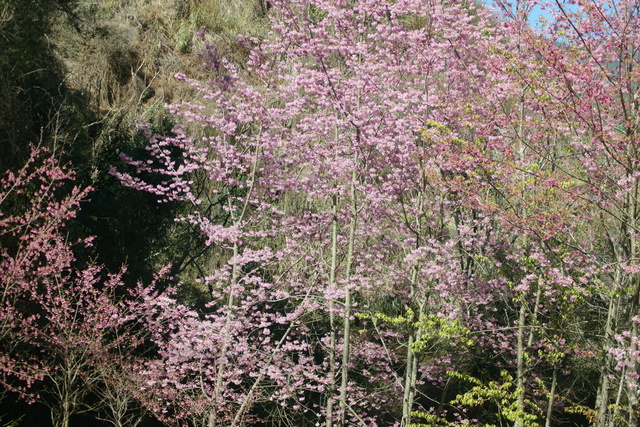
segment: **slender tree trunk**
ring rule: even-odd
[[[238,265],[235,261],[232,265],[232,269],[230,281],[230,288],[226,305],[227,309],[225,318],[224,337],[220,354],[218,370],[216,374],[216,384],[214,394],[214,403],[216,407],[212,409],[209,415],[208,424],[209,427],[216,427],[218,423],[218,410],[217,406],[220,405],[221,394],[223,383],[223,378],[224,368],[227,360],[230,342],[231,321],[233,309],[236,303],[234,294],[235,290],[235,286],[238,282],[240,273]],[[234,216],[234,208],[231,203],[231,197],[228,198],[228,206],[231,216],[233,225],[238,228],[242,225],[255,185],[256,172],[258,160],[258,148],[256,147],[253,154],[253,159],[251,173],[251,184],[244,199],[241,211],[237,216]],[[239,247],[237,241],[233,243],[232,255],[232,259],[236,259],[239,254]]]
[[[70,418],[70,414],[68,410],[68,408],[61,407],[60,409],[60,413],[52,417],[53,419],[53,423],[54,427],[69,427]]]
[[[525,345],[526,315],[527,309],[526,298],[526,294],[522,294],[522,304],[520,308],[518,324],[517,349],[517,373],[516,386],[518,391],[517,400],[518,415],[514,423],[514,427],[523,427],[523,423],[522,416],[525,411],[525,380],[527,369],[525,358],[525,352],[527,348],[531,348],[534,338],[534,328],[537,320],[538,308],[542,293],[542,289],[539,285],[536,294],[536,298],[531,321],[528,338]],[[555,389],[555,378],[551,386]],[[554,369],[554,376],[557,374]]]
[[[416,385],[418,376],[418,357],[414,354],[411,363],[409,383],[408,406],[408,423],[412,422],[411,421],[411,411],[413,407],[413,403],[415,398]],[[422,320],[425,314],[426,300],[420,302],[419,305],[418,315],[417,317],[419,324],[415,334],[416,340],[420,340],[424,332],[421,320]]]
[[[631,304],[628,319],[631,325],[631,333],[628,353],[629,357],[627,365],[633,375],[638,374],[638,366],[636,353],[638,349],[638,323],[632,320],[638,315],[640,300],[640,276],[636,272],[631,279],[632,287]],[[633,263],[637,262],[638,258],[635,231],[637,229],[638,207],[637,202],[639,194],[639,187],[636,182],[631,193],[628,197],[628,216],[627,220],[629,223],[627,227],[628,233],[627,238],[629,242],[629,259]],[[634,426],[638,425],[638,380],[628,382],[629,426]]]
[[[638,382],[637,381],[629,381],[627,385],[629,412],[629,426],[638,426]],[[637,322],[631,321],[631,330],[628,354],[629,353],[627,364],[633,375],[637,373],[638,367],[636,354],[638,349],[638,326]],[[638,301],[640,294],[640,278],[636,277],[634,281],[630,318],[632,318],[638,314]]]
[[[525,362],[524,358],[525,346],[526,315],[527,305],[527,295],[523,292],[522,297],[521,306],[519,312],[517,343],[517,372],[516,385],[518,394],[517,397],[517,414],[514,423],[514,427],[524,427],[522,416],[525,411]],[[523,140],[524,134],[525,106],[525,93],[528,87],[524,87],[521,92],[520,105],[520,113],[518,129],[519,147],[519,159],[523,164],[525,160],[525,145]],[[524,236],[525,241],[522,247],[527,248],[528,236]],[[526,206],[521,214],[523,218],[527,217]],[[523,173],[521,178],[524,183],[526,178]]]
[[[404,382],[403,399],[403,412],[401,422],[401,426],[408,426],[411,422],[411,414],[413,407],[414,397],[417,378],[418,361],[413,349],[414,343],[422,337],[422,328],[420,325],[416,331],[414,327],[415,321],[415,316],[411,321],[406,354],[406,369]],[[410,288],[409,301],[412,302],[416,300],[417,296],[417,282],[419,267],[417,264],[412,271],[410,282]],[[409,220],[405,217],[405,221],[408,227],[414,231],[416,240],[416,249],[420,248],[421,240],[421,227],[420,220],[416,217],[415,224],[411,225]],[[424,171],[421,178],[421,191],[419,195],[419,201],[418,212],[422,212],[424,205],[424,198],[422,193],[427,185],[427,180]],[[420,301],[418,304],[417,320],[420,321],[424,313],[426,301]]]
[[[74,363],[74,357],[67,354],[62,363],[61,370],[62,376],[58,379],[53,379],[55,395],[58,399],[57,405],[51,407],[51,414],[52,422],[54,427],[69,427],[71,415],[75,413],[76,407],[76,403],[79,399],[79,387],[83,386],[77,382],[77,367]]]
[[[62,415],[62,417],[59,421],[59,425],[55,427],[69,427],[70,417],[70,415],[68,411],[66,409]]]
[[[345,293],[345,315],[343,325],[343,348],[341,366],[341,378],[339,402],[340,416],[339,425],[344,427],[346,418],[347,400],[348,374],[350,337],[350,322],[349,317],[351,313],[350,307],[351,303],[351,293],[349,289],[346,289]]]
[[[612,415],[609,420],[608,425],[610,427],[615,427],[615,420],[619,418],[620,406],[624,389],[624,381],[620,380],[619,383],[618,389]],[[620,373],[621,379],[625,377],[627,369],[623,368]]]
[[[340,408],[340,425],[343,426],[345,422],[347,403],[348,372],[350,356],[350,336],[351,324],[350,320],[351,314],[351,291],[349,282],[351,278],[356,229],[357,225],[357,213],[356,190],[355,186],[357,177],[354,170],[352,174],[351,195],[351,211],[352,217],[350,223],[345,276],[346,282],[344,308],[343,333],[343,348],[341,370],[341,385],[339,402]],[[357,161],[357,154],[355,160]]]
[[[606,424],[609,401],[610,381],[609,377],[611,369],[613,357],[609,351],[612,347],[614,334],[614,321],[618,310],[619,298],[612,295],[610,298],[605,326],[602,353],[599,383],[596,398],[595,410],[596,414],[595,423],[595,427],[604,427]],[[618,285],[621,273],[619,268],[616,268],[614,283]]]
[[[333,403],[335,388],[335,382],[337,370],[336,367],[336,336],[335,302],[332,298],[329,302],[330,329],[329,362],[329,377],[331,380],[326,393],[327,398],[325,410],[326,410],[326,427],[333,427]],[[331,261],[329,283],[329,288],[332,292],[336,286],[337,254],[337,236],[338,232],[337,215],[337,196],[333,196],[332,214],[331,239]]]
[[[220,403],[221,394],[223,383],[223,375],[229,348],[229,338],[232,310],[235,304],[235,301],[233,285],[237,283],[238,275],[237,266],[235,263],[232,267],[231,283],[232,287],[229,292],[226,306],[227,310],[225,321],[225,326],[223,335],[224,339],[219,359],[218,370],[216,376],[216,383],[214,395],[214,404],[216,405],[209,414],[208,427],[217,427],[217,407]],[[237,257],[239,251],[238,246],[235,242],[233,248],[233,258]]]
[[[517,397],[517,408],[518,412],[514,423],[514,427],[524,427],[523,421],[521,416],[524,412],[525,408],[525,388],[524,384],[525,374],[525,363],[524,359],[525,345],[525,332],[526,312],[525,295],[523,295],[523,300],[520,307],[518,324],[517,347],[517,374],[516,385],[518,394]]]
[[[557,367],[554,366],[552,377],[551,387],[550,388],[546,414],[545,427],[552,427],[552,417],[556,386],[557,384]]]
[[[401,426],[406,426],[411,423],[411,413],[413,406],[413,399],[416,375],[413,373],[418,364],[414,364],[415,356],[413,349],[416,335],[414,333],[412,325],[411,327],[407,344],[406,363],[406,368],[404,384],[403,403],[403,413],[401,422]],[[412,270],[411,283],[410,300],[414,300],[418,268],[417,266]],[[414,319],[411,319],[413,324]]]
[[[414,336],[413,333],[409,335],[408,346],[405,377],[404,384],[403,407],[403,413],[401,422],[401,426],[406,426],[411,423],[411,412],[413,404],[413,392],[412,388],[413,368],[413,360],[415,356],[411,350],[414,343]]]
[[[535,304],[533,310],[531,321],[529,328],[529,334],[527,342],[527,348],[532,348],[533,342],[535,335],[535,330],[537,323],[537,317],[539,312],[539,308],[540,302],[542,295],[542,287],[538,285],[536,293],[536,297]]]
[[[64,393],[58,406],[57,410],[52,410],[52,422],[54,427],[69,427],[70,419],[72,412],[72,404],[70,401],[70,397],[65,393]]]

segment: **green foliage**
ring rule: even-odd
[[[409,427],[451,427],[459,425],[448,421],[442,416],[436,414],[432,414],[420,411],[414,411],[411,413],[411,417],[423,420],[423,421],[416,423],[412,423],[407,426]]]
[[[455,344],[457,349],[469,347],[474,345],[474,341],[470,337],[470,330],[464,327],[458,320],[442,318],[434,314],[429,314],[423,315],[416,319],[416,313],[410,308],[406,308],[404,315],[391,316],[383,313],[378,312],[371,315],[360,313],[356,316],[362,320],[371,320],[375,324],[382,323],[392,328],[406,331],[409,330],[420,330],[422,332],[418,340],[413,343],[411,349],[415,353],[423,353],[437,348],[448,347]]]
[[[538,427],[538,415],[527,412],[518,408],[518,398],[524,392],[515,386],[513,377],[506,371],[501,371],[501,381],[491,381],[485,384],[479,379],[465,373],[449,371],[448,376],[452,379],[472,384],[471,389],[457,396],[448,403],[455,407],[462,407],[482,412],[483,425],[487,427],[495,427],[506,422],[513,423],[518,420],[526,427]],[[448,426],[453,425],[442,418],[433,414],[414,412],[414,416],[423,419],[428,423],[413,424],[414,427],[425,427]],[[525,400],[529,407],[535,407],[533,402]],[[493,419],[494,423],[486,422]]]
[[[327,15],[327,12],[323,10],[312,4],[311,3],[308,7],[307,11],[307,15],[310,22],[315,23],[321,22]]]
[[[192,32],[191,27],[187,22],[182,22],[178,27],[173,36],[174,41],[176,44],[176,46],[180,52],[185,53],[191,50],[193,33]]]
[[[426,140],[430,140],[430,135],[429,130],[435,130],[437,134],[443,136],[451,134],[451,129],[444,125],[433,120],[429,120],[427,123],[426,128],[420,132],[422,137]]]
[[[469,336],[470,330],[464,327],[458,320],[452,319],[444,319],[433,314],[429,314],[421,317],[422,318],[413,325],[423,331],[422,335],[413,345],[412,350],[417,353],[423,352],[425,349],[429,348],[437,343],[442,343],[453,340],[457,341],[457,349],[471,346],[475,343]]]

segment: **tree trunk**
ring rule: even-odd
[[[52,422],[54,427],[69,427],[70,419],[72,412],[71,406],[72,406],[71,402],[67,398],[63,397],[59,405],[57,410],[52,410]]]
[[[610,380],[609,377],[613,361],[613,357],[609,351],[613,345],[615,320],[618,309],[619,301],[619,297],[612,295],[610,298],[605,326],[601,360],[600,376],[596,399],[595,410],[596,414],[595,423],[595,427],[605,427],[607,423],[607,414],[609,403]],[[620,268],[616,268],[614,279],[614,291],[618,289],[621,278],[621,272]]]
[[[411,422],[411,414],[413,407],[414,397],[417,378],[418,361],[413,349],[414,343],[422,337],[422,328],[420,325],[415,331],[415,316],[411,321],[406,354],[406,372],[405,372],[401,426],[408,426]],[[416,300],[418,291],[417,287],[419,266],[415,265],[412,271],[410,282],[410,288],[409,301],[412,302]],[[417,217],[414,224],[410,226],[409,221],[405,216],[405,222],[410,229],[414,230],[416,241],[416,250],[420,247],[422,230],[420,221]],[[421,191],[419,195],[419,201],[418,212],[422,212],[424,205],[424,199],[422,192],[427,186],[427,180],[424,171],[421,178]],[[426,299],[418,303],[417,321],[419,322],[424,314]]]
[[[330,331],[329,362],[329,377],[331,380],[326,393],[327,398],[325,410],[326,410],[326,427],[333,427],[333,401],[335,389],[335,381],[337,372],[335,359],[336,345],[335,306],[335,302],[333,299],[329,301]],[[331,261],[329,283],[329,289],[332,290],[336,287],[337,253],[337,236],[338,232],[337,215],[337,196],[333,197],[332,215],[331,242]]]
[[[220,354],[218,370],[216,374],[216,385],[214,393],[214,405],[220,405],[221,394],[223,383],[223,374],[229,348],[230,340],[229,336],[231,327],[232,310],[235,306],[234,287],[238,283],[240,273],[238,265],[235,261],[232,266],[230,282],[230,289],[226,306],[227,312],[225,317],[224,340]],[[231,204],[231,197],[227,198],[229,211],[231,215],[233,225],[237,228],[240,227],[244,219],[254,189],[258,159],[258,149],[257,146],[254,152],[251,173],[251,184],[248,189],[247,194],[244,198],[242,209],[237,217],[233,215],[234,210]],[[217,407],[210,412],[208,423],[208,427],[216,427],[218,423]],[[233,246],[232,259],[236,259],[239,254],[239,247],[237,242],[233,242]]]
[[[546,414],[545,427],[552,427],[552,422],[551,424],[555,396],[555,392],[557,383],[557,367],[554,366],[552,377],[551,387],[550,388],[548,401]]]
[[[408,426],[411,422],[411,413],[413,406],[413,401],[416,375],[414,371],[417,367],[417,363],[414,363],[416,356],[412,348],[415,340],[419,338],[418,332],[414,331],[413,324],[416,321],[414,317],[411,321],[409,336],[407,345],[406,362],[406,368],[404,384],[403,403],[403,412],[401,422],[401,426]],[[414,300],[418,269],[417,266],[413,270],[411,280],[410,300]],[[418,316],[422,316],[422,303],[421,306]]]
[[[628,382],[627,387],[629,411],[629,426],[638,426],[638,380],[633,380]],[[629,355],[627,363],[632,375],[636,375],[638,370],[637,356],[638,346],[638,323],[632,320],[631,321],[631,333],[628,353]],[[635,277],[634,283],[631,307],[629,318],[632,319],[638,314],[638,309],[640,293],[640,277]]]
[[[229,347],[229,338],[232,310],[235,304],[234,291],[233,286],[229,293],[227,303],[227,311],[225,320],[224,339],[219,359],[218,370],[216,376],[216,385],[214,395],[214,404],[222,406],[219,401],[220,400],[223,383],[223,374]],[[214,408],[209,415],[208,427],[217,427],[217,408]],[[238,276],[237,264],[233,264],[232,268],[231,285],[236,284]],[[233,258],[237,257],[239,251],[238,246],[235,242],[233,248]]]
[[[345,421],[347,404],[348,371],[350,356],[350,334],[351,324],[350,320],[351,314],[351,293],[349,282],[351,278],[355,240],[355,235],[357,224],[357,210],[355,180],[357,179],[355,170],[352,174],[351,195],[351,212],[352,216],[350,224],[346,264],[345,280],[347,284],[345,290],[343,330],[343,348],[341,370],[341,385],[339,402],[340,406],[340,426],[344,425]]]
[[[524,427],[522,416],[525,410],[525,389],[524,385],[525,373],[525,363],[524,359],[525,345],[524,341],[526,316],[526,306],[525,295],[523,295],[519,314],[517,342],[517,376],[516,380],[517,394],[517,410],[516,419],[514,422],[514,427]]]
[[[516,380],[517,394],[517,410],[516,419],[514,422],[514,427],[524,427],[522,416],[525,410],[525,362],[524,358],[525,346],[525,339],[527,299],[526,293],[523,292],[519,314],[517,342],[517,376]],[[519,144],[518,155],[521,162],[525,163],[525,145],[523,139],[524,131],[525,109],[525,93],[528,87],[523,87],[520,98],[520,107],[518,131]],[[520,213],[523,218],[528,217],[526,208]],[[525,234],[523,248],[527,247],[528,238]],[[524,183],[526,178],[523,172],[521,178]]]
[[[633,320],[639,314],[640,296],[640,275],[635,272],[631,278],[632,286],[632,291],[630,309],[627,321],[631,322],[631,330],[628,354],[629,354],[627,365],[631,375],[635,376],[638,372],[637,354],[638,346],[638,323]],[[629,262],[634,263],[638,262],[638,258],[636,240],[637,220],[640,213],[638,207],[637,202],[640,191],[639,185],[636,183],[633,188],[628,197],[628,209],[627,220],[629,224],[626,228],[629,248]],[[628,381],[629,426],[634,426],[638,425],[638,380]],[[636,157],[635,147],[631,147],[631,155]]]

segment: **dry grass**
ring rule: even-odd
[[[66,85],[85,96],[96,121],[86,125],[94,131],[91,150],[94,159],[106,158],[125,141],[133,141],[137,122],[144,119],[154,123],[167,115],[163,105],[193,98],[195,94],[191,87],[177,82],[173,76],[179,72],[204,80],[208,71],[201,69],[201,61],[197,56],[206,45],[214,45],[219,54],[240,65],[247,61],[245,48],[236,40],[239,34],[259,37],[267,31],[266,2],[259,0],[79,0],[75,11],[75,21],[72,26],[68,16],[60,14],[50,38],[57,55],[66,68]],[[213,250],[204,253],[186,255],[197,257],[179,274],[185,282],[195,283],[195,278],[223,262],[224,255]],[[192,292],[207,294],[206,290],[194,285]],[[203,40],[194,32],[205,29]],[[178,235],[183,231],[175,230]]]
[[[93,109],[104,114],[114,110],[128,110],[138,115],[148,109],[187,98],[190,90],[174,83],[173,76],[180,72],[196,77],[200,61],[196,55],[208,44],[215,45],[220,54],[239,64],[246,60],[246,50],[235,40],[240,33],[259,37],[266,29],[266,3],[262,0],[120,0],[81,0],[76,9],[76,26],[82,30],[78,33],[62,15],[51,38],[68,71],[67,84],[90,95]],[[201,29],[205,30],[205,39],[201,40],[194,32]]]

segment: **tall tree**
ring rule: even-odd
[[[245,40],[251,53],[246,78],[211,49],[208,56],[212,80],[204,83],[176,76],[200,89],[203,101],[170,106],[186,127],[176,130],[176,137],[152,137],[148,148],[154,159],[148,162],[123,157],[139,174],[114,173],[127,185],[162,196],[165,200],[184,199],[193,202],[194,214],[182,219],[198,224],[211,245],[220,247],[221,261],[204,281],[212,290],[212,308],[227,338],[219,340],[213,395],[216,401],[230,385],[227,371],[240,357],[230,349],[249,341],[254,330],[274,327],[278,318],[300,310],[305,313],[295,325],[287,321],[287,334],[309,343],[313,363],[307,367],[322,377],[311,394],[312,408],[321,423],[341,425],[398,418],[409,425],[419,378],[428,370],[414,357],[417,348],[425,348],[426,325],[463,316],[465,304],[472,305],[474,283],[468,252],[455,250],[477,236],[471,227],[484,224],[475,214],[465,175],[482,166],[474,141],[494,128],[477,126],[469,132],[466,103],[451,100],[473,99],[478,88],[491,81],[491,70],[473,63],[483,57],[487,43],[502,44],[497,34],[482,30],[491,25],[488,12],[477,5],[452,2],[293,2],[274,2],[273,32],[265,41]],[[401,307],[415,313],[403,344],[408,366],[400,365],[393,322]],[[368,339],[360,338],[353,326],[358,318],[374,329]],[[420,136],[421,129],[449,129],[427,141]],[[209,181],[203,192],[194,185],[201,176]],[[259,307],[266,312],[260,324],[252,313]],[[161,185],[150,185],[144,177],[160,176]],[[389,308],[380,303],[379,293],[388,294]],[[273,347],[274,339],[266,348],[280,352],[287,347]],[[200,139],[188,135],[187,128],[199,133]],[[219,402],[217,411],[224,411],[227,403]],[[262,301],[255,309],[241,308]],[[209,424],[221,422],[214,414]]]

